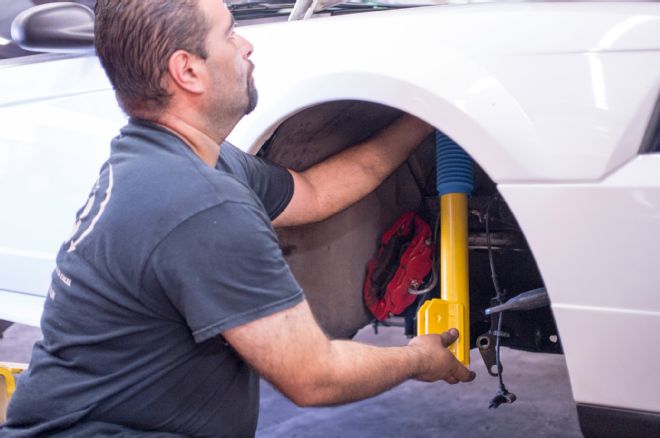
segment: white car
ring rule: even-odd
[[[462,147],[474,161],[474,188],[469,205],[470,284],[470,322],[472,346],[480,334],[500,332],[502,346],[564,354],[583,432],[587,436],[660,436],[660,357],[654,335],[660,331],[660,277],[657,272],[660,247],[660,3],[600,3],[508,2],[479,4],[453,4],[343,15],[350,8],[334,7],[339,16],[244,26],[239,32],[254,44],[255,77],[260,94],[259,107],[239,124],[228,140],[246,151],[263,156],[294,169],[302,169],[370,135],[405,111],[426,120]],[[109,142],[126,120],[117,105],[111,87],[93,53],[23,55],[8,38],[8,23],[31,2],[0,1],[0,88],[0,320],[38,326],[56,254],[109,151]],[[405,211],[418,210],[433,218],[438,209],[433,180],[435,166],[433,141],[429,138],[410,159],[373,194],[337,216],[318,224],[279,230],[281,246],[321,325],[334,337],[349,337],[373,319],[363,303],[364,268],[376,249],[381,234]],[[484,313],[495,295],[489,253],[501,287],[511,296],[545,287],[551,306],[505,313],[500,331]]]

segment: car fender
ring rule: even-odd
[[[515,9],[510,5],[472,5],[468,8],[426,8],[316,20],[300,23],[276,23],[239,29],[254,45],[255,76],[261,96],[259,107],[238,125],[229,140],[254,153],[284,119],[309,106],[333,100],[352,99],[382,103],[416,115],[437,127],[458,142],[496,182],[565,181],[595,181],[605,176],[636,155],[660,87],[660,10],[657,5],[616,6],[602,10],[576,5],[539,4]],[[468,31],[479,24],[492,40],[479,41]],[[514,38],[531,27],[540,29],[523,40]],[[555,32],[560,24],[566,28],[565,32]],[[587,14],[590,27],[583,26]],[[627,62],[620,62],[624,52]],[[543,27],[553,36],[549,39]],[[355,35],[370,35],[367,39]]]

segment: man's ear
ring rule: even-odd
[[[168,63],[168,70],[172,84],[177,86],[191,93],[200,94],[204,92],[205,88],[203,80],[205,64],[203,59],[184,50],[178,50],[170,56]]]

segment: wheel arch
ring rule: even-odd
[[[228,140],[254,155],[282,123],[303,110],[325,103],[343,100],[365,101],[391,107],[416,116],[426,121],[450,137],[467,151],[496,182],[505,175],[526,172],[523,168],[484,126],[495,122],[484,121],[479,113],[484,105],[465,100],[460,96],[450,96],[403,78],[372,71],[349,71],[315,76],[302,80],[271,98],[252,115],[247,116],[235,129]],[[500,89],[500,99],[509,102],[505,106],[511,109],[507,114],[506,123],[523,125],[527,123],[514,98]]]

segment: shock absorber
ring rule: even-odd
[[[469,366],[470,333],[469,314],[468,232],[467,215],[468,200],[473,188],[473,163],[468,154],[451,139],[440,131],[436,131],[436,168],[438,196],[440,196],[440,298],[427,301],[420,307],[417,317],[417,334],[441,333],[451,328],[457,328],[460,333],[459,339],[448,348],[465,366]]]

